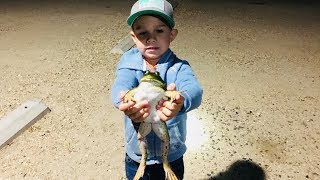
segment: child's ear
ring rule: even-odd
[[[133,31],[129,31],[131,32],[129,33],[133,41],[136,42],[136,37]]]
[[[176,37],[178,33],[178,30],[176,29],[172,29],[171,32],[170,39],[171,43]]]

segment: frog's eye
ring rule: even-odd
[[[155,71],[155,75],[159,76],[159,72],[157,71]]]

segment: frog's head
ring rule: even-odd
[[[146,71],[146,72],[143,76],[140,81],[140,83],[146,82],[151,83],[155,86],[159,87],[165,90],[166,89],[166,85],[165,83],[160,76],[159,72],[155,71],[155,72]]]

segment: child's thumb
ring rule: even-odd
[[[176,85],[173,83],[172,83],[167,86],[167,90],[172,90],[170,91],[175,90],[176,90]]]

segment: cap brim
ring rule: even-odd
[[[135,20],[139,17],[143,15],[155,15],[160,16],[166,20],[170,26],[170,28],[173,28],[175,24],[172,18],[169,16],[165,14],[155,10],[143,10],[141,11],[140,11],[129,16],[127,20],[128,25],[132,27],[133,24]]]

